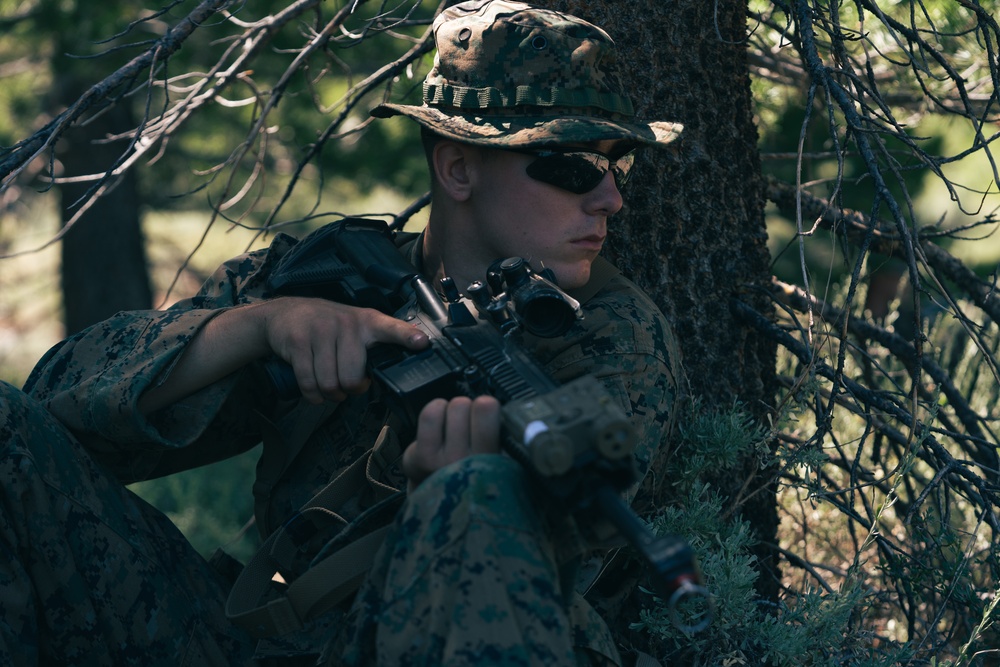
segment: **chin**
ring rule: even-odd
[[[585,286],[590,277],[591,269],[591,263],[587,262],[585,266],[581,265],[574,265],[566,267],[552,267],[557,279],[557,283],[559,287],[565,290],[576,289]]]

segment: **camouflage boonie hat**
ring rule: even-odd
[[[615,71],[615,43],[605,31],[574,16],[507,0],[472,0],[452,6],[436,18],[433,28],[437,51],[433,67],[423,84],[423,105],[382,104],[371,111],[373,116],[383,118],[402,114],[443,136],[466,143],[500,147],[532,147],[562,143],[625,139],[648,145],[665,145],[677,138],[683,128],[679,123],[639,121]]]

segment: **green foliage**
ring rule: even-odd
[[[351,89],[407,51],[424,31],[438,3],[415,0],[388,7],[362,2],[341,28],[323,32],[343,3],[321,3],[296,14],[284,0],[258,0],[230,6],[228,19],[221,16],[201,26],[166,63],[110,92],[115,105],[127,107],[133,119],[156,147],[141,158],[142,202],[154,210],[219,208],[225,216],[254,226],[279,207],[282,215],[276,222],[332,210],[343,210],[351,198],[392,187],[410,199],[428,189],[426,171],[416,131],[402,131],[400,122],[368,124],[367,112],[387,91],[377,86],[366,95]],[[189,2],[172,4],[107,2],[97,5],[72,1],[36,0],[19,6],[0,4],[0,25],[10,24],[0,36],[0,78],[0,146],[10,146],[31,134],[88,89],[123,65],[192,9]],[[195,94],[213,84],[227,65],[231,66],[253,40],[259,52],[230,83],[202,104]],[[413,90],[431,62],[426,58],[411,67],[412,79],[399,87]],[[24,179],[49,171],[42,160]],[[198,104],[197,113],[182,113],[183,104]],[[150,139],[165,126],[170,128],[163,139]],[[274,20],[272,28],[262,35],[258,27]],[[291,13],[288,19],[277,23],[275,17]],[[295,196],[283,201],[293,185]],[[118,141],[125,153],[127,141]]]
[[[700,400],[694,399],[688,418],[678,425],[679,437],[676,445],[678,453],[684,457],[685,464],[670,472],[682,483],[689,483],[707,473],[719,474],[731,470],[740,464],[742,456],[748,453],[761,454],[766,451],[767,429],[755,427],[751,416],[741,409],[737,403],[732,410],[721,413],[703,408]]]
[[[242,455],[204,467],[132,485],[131,490],[148,502],[164,512],[185,535],[198,552],[207,558],[218,548],[222,547],[239,560],[246,562],[260,544],[259,535],[251,525],[244,536],[241,532],[253,515],[253,498],[250,491],[255,477],[255,467],[261,451],[259,446]]]
[[[661,600],[643,611],[632,629],[646,631],[653,639],[658,655],[668,664],[717,665],[842,665],[840,652],[849,618],[862,598],[859,587],[836,594],[808,589],[776,606],[757,599],[754,589],[758,574],[750,550],[755,542],[749,523],[726,512],[729,504],[700,479],[733,468],[743,455],[756,455],[771,430],[754,424],[740,404],[724,412],[706,411],[695,403],[683,416],[678,460],[684,463],[668,477],[678,480],[672,493],[677,502],[661,511],[654,522],[656,533],[683,535],[695,548],[706,585],[715,598],[712,625],[698,634],[688,635],[672,623],[667,605]]]
[[[714,596],[714,619],[707,629],[691,636],[674,625],[666,602],[654,598],[631,627],[649,637],[654,653],[667,665],[731,665],[818,666],[918,664],[934,655],[945,665],[981,664],[972,659],[970,646],[986,646],[998,603],[979,592],[996,588],[996,551],[970,552],[969,534],[975,535],[977,521],[953,511],[946,518],[933,512],[916,515],[904,531],[897,515],[917,483],[925,483],[918,456],[920,440],[891,469],[884,492],[871,509],[872,521],[868,523],[842,499],[843,490],[824,494],[837,463],[814,444],[806,455],[785,444],[771,457],[762,456],[763,444],[779,430],[754,424],[740,404],[723,411],[707,411],[695,402],[682,415],[677,455],[667,478],[675,480],[669,506],[660,509],[652,524],[658,535],[682,535],[695,549],[706,586]],[[778,501],[786,508],[778,537],[786,555],[784,594],[776,601],[761,600],[754,591],[758,575],[751,553],[756,541],[748,521],[730,512],[732,505],[704,481],[735,467],[736,462],[747,455],[757,457],[768,470],[779,470],[783,482]],[[939,636],[929,626],[908,637],[901,631],[907,602],[898,595],[904,594],[923,611],[939,608],[939,622],[951,625],[955,640]],[[776,427],[804,426],[810,415],[797,400],[789,399]],[[703,605],[694,605],[680,616],[689,622],[703,611]],[[799,391],[818,391],[820,380],[799,384]],[[809,519],[793,520],[804,511]]]

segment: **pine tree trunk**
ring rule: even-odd
[[[607,30],[619,46],[623,77],[641,118],[682,122],[686,128],[672,151],[644,150],[626,194],[626,209],[613,220],[609,238],[608,256],[654,298],[672,320],[679,338],[690,388],[706,407],[730,408],[737,399],[759,418],[773,405],[775,348],[742,323],[729,306],[737,298],[764,312],[771,312],[767,300],[758,289],[769,285],[770,273],[764,214],[765,198],[752,107],[746,48],[747,0],[632,0],[624,3],[611,0],[570,0],[549,5],[590,19]],[[762,482],[753,456],[747,458],[742,474],[721,476],[712,483],[733,498],[743,498],[739,511],[753,525],[762,544],[774,543],[777,519],[773,487]],[[756,554],[762,567],[758,591],[769,598],[776,594],[779,582],[771,550],[763,545]]]
[[[112,190],[103,196],[66,232],[61,247],[61,279],[65,328],[68,336],[123,310],[151,308],[152,296],[141,226],[139,193],[135,171],[129,171]],[[103,173],[112,167],[124,151],[124,142],[106,143],[106,137],[134,128],[127,98],[70,130],[61,138],[57,148],[57,157],[61,165],[60,177],[74,177]],[[54,86],[54,103],[61,107],[72,105],[92,82],[94,62],[70,57],[65,54],[86,53],[93,43],[84,34],[91,25],[80,13],[79,31],[61,34],[53,66],[57,76]],[[60,185],[60,213],[63,227],[74,216],[94,181]],[[75,9],[77,13],[91,11],[85,7]]]

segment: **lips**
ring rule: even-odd
[[[592,235],[576,239],[572,241],[573,245],[589,249],[600,250],[602,247],[606,237],[603,235]]]

